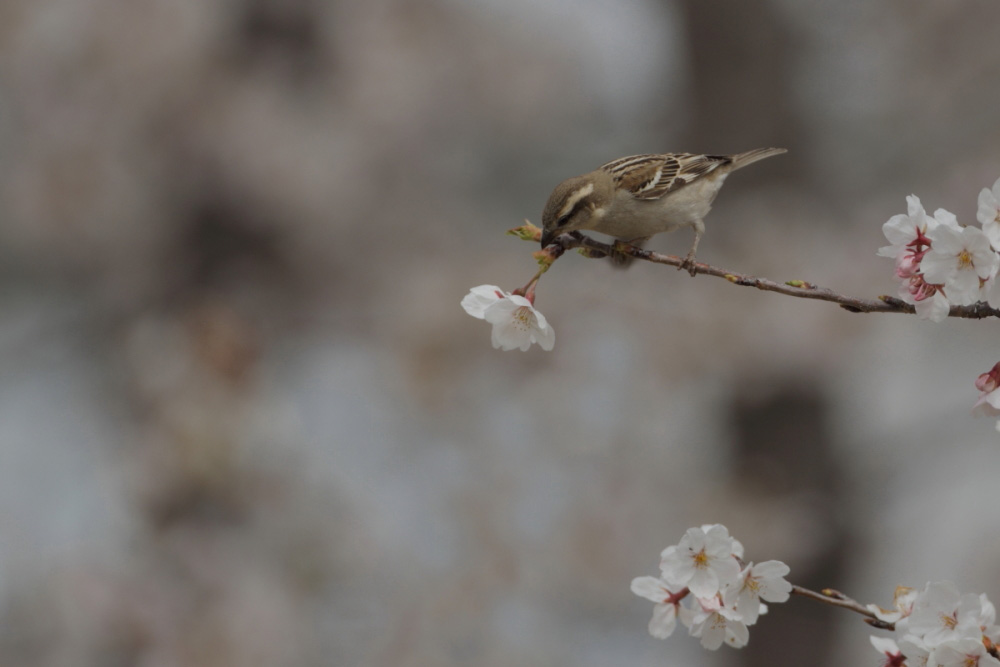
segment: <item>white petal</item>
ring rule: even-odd
[[[938,291],[930,298],[915,303],[915,307],[916,313],[919,318],[936,322],[942,322],[949,316],[950,310],[950,304],[947,298]]]
[[[979,400],[972,407],[972,417],[1000,417],[1000,410],[996,409],[990,402],[985,399],[990,395],[986,394],[979,397]]]
[[[892,655],[898,654],[900,650],[896,643],[893,639],[886,637],[880,637],[872,635],[870,637],[870,641],[874,648],[881,653]]]
[[[885,236],[892,246],[904,246],[916,238],[916,233],[917,225],[909,215],[902,214],[898,214],[891,217],[888,221],[884,223],[882,228]]]
[[[470,315],[479,319],[484,319],[484,315],[486,308],[500,300],[505,293],[498,287],[491,285],[481,285],[471,289],[469,293],[462,299],[461,304],[463,308]]]
[[[741,593],[736,603],[737,609],[739,609],[746,625],[752,625],[756,623],[760,613],[761,605],[757,596],[748,590]]]
[[[896,259],[905,248],[905,246],[897,245],[887,245],[879,248],[876,254],[881,257]]]
[[[774,578],[780,578],[790,574],[790,569],[788,565],[778,560],[769,560],[757,564],[753,566],[753,573],[759,577]]]
[[[963,248],[963,243],[960,229],[956,229],[948,225],[940,225],[927,232],[927,236],[931,240],[933,249],[939,253],[957,255]]]
[[[664,639],[670,636],[676,627],[676,607],[672,604],[657,604],[654,608],[653,616],[649,623],[648,629],[650,634],[655,638]]]
[[[993,221],[983,223],[982,230],[990,240],[992,247],[1000,249],[1000,223]]]
[[[749,639],[749,631],[745,623],[737,621],[727,624],[726,643],[735,648],[741,648],[747,644]]]
[[[1000,202],[998,202],[997,196],[990,190],[985,188],[979,193],[977,216],[978,221],[984,226],[991,222],[996,222],[999,215],[1000,217]]]
[[[725,639],[726,635],[726,628],[725,624],[706,623],[702,629],[701,634],[701,643],[703,647],[709,650],[717,650],[721,645]]]
[[[720,589],[720,583],[718,575],[711,569],[705,569],[703,570],[696,570],[694,574],[687,583],[687,586],[694,595],[700,598],[710,598],[716,595]]]
[[[554,348],[555,338],[554,328],[547,326],[538,330],[535,335],[536,341],[543,350],[550,351]]]
[[[935,211],[933,218],[938,225],[944,225],[949,227],[955,231],[962,231],[962,226],[958,223],[957,218],[954,214],[942,208]]]
[[[975,271],[970,269],[957,271],[949,280],[945,281],[945,290],[949,303],[956,305],[970,305],[978,301],[980,289],[980,284],[979,277]]]
[[[648,576],[634,578],[631,583],[631,591],[636,595],[657,603],[663,603],[667,596],[669,594],[663,581],[657,578]]]
[[[933,248],[924,256],[920,264],[920,268],[926,282],[932,284],[945,284],[958,270],[957,253],[949,253],[939,252]]]

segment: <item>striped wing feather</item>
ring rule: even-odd
[[[611,174],[619,186],[629,190],[637,199],[655,200],[731,162],[730,158],[725,156],[714,156],[681,153],[677,154],[647,154],[624,157],[605,164],[600,168]]]

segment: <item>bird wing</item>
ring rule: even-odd
[[[605,164],[600,168],[612,175],[618,185],[632,193],[637,199],[654,200],[674,191],[702,177],[731,162],[730,157],[678,153],[674,154],[647,154],[624,157]]]

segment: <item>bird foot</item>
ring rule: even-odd
[[[694,254],[689,253],[678,267],[678,270],[685,270],[693,277],[696,275],[697,271]]]

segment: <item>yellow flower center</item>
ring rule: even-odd
[[[956,617],[943,615],[941,617],[944,624],[948,629],[954,629],[957,625],[957,621]]]
[[[693,560],[696,568],[700,569],[704,569],[708,567],[709,563],[709,558],[706,553],[704,549],[703,549],[693,556]]]
[[[973,259],[971,254],[964,248],[958,256],[959,269],[966,269],[973,268]]]
[[[524,331],[529,331],[532,327],[534,318],[530,309],[525,306],[520,306],[514,313],[513,317],[515,326]]]

